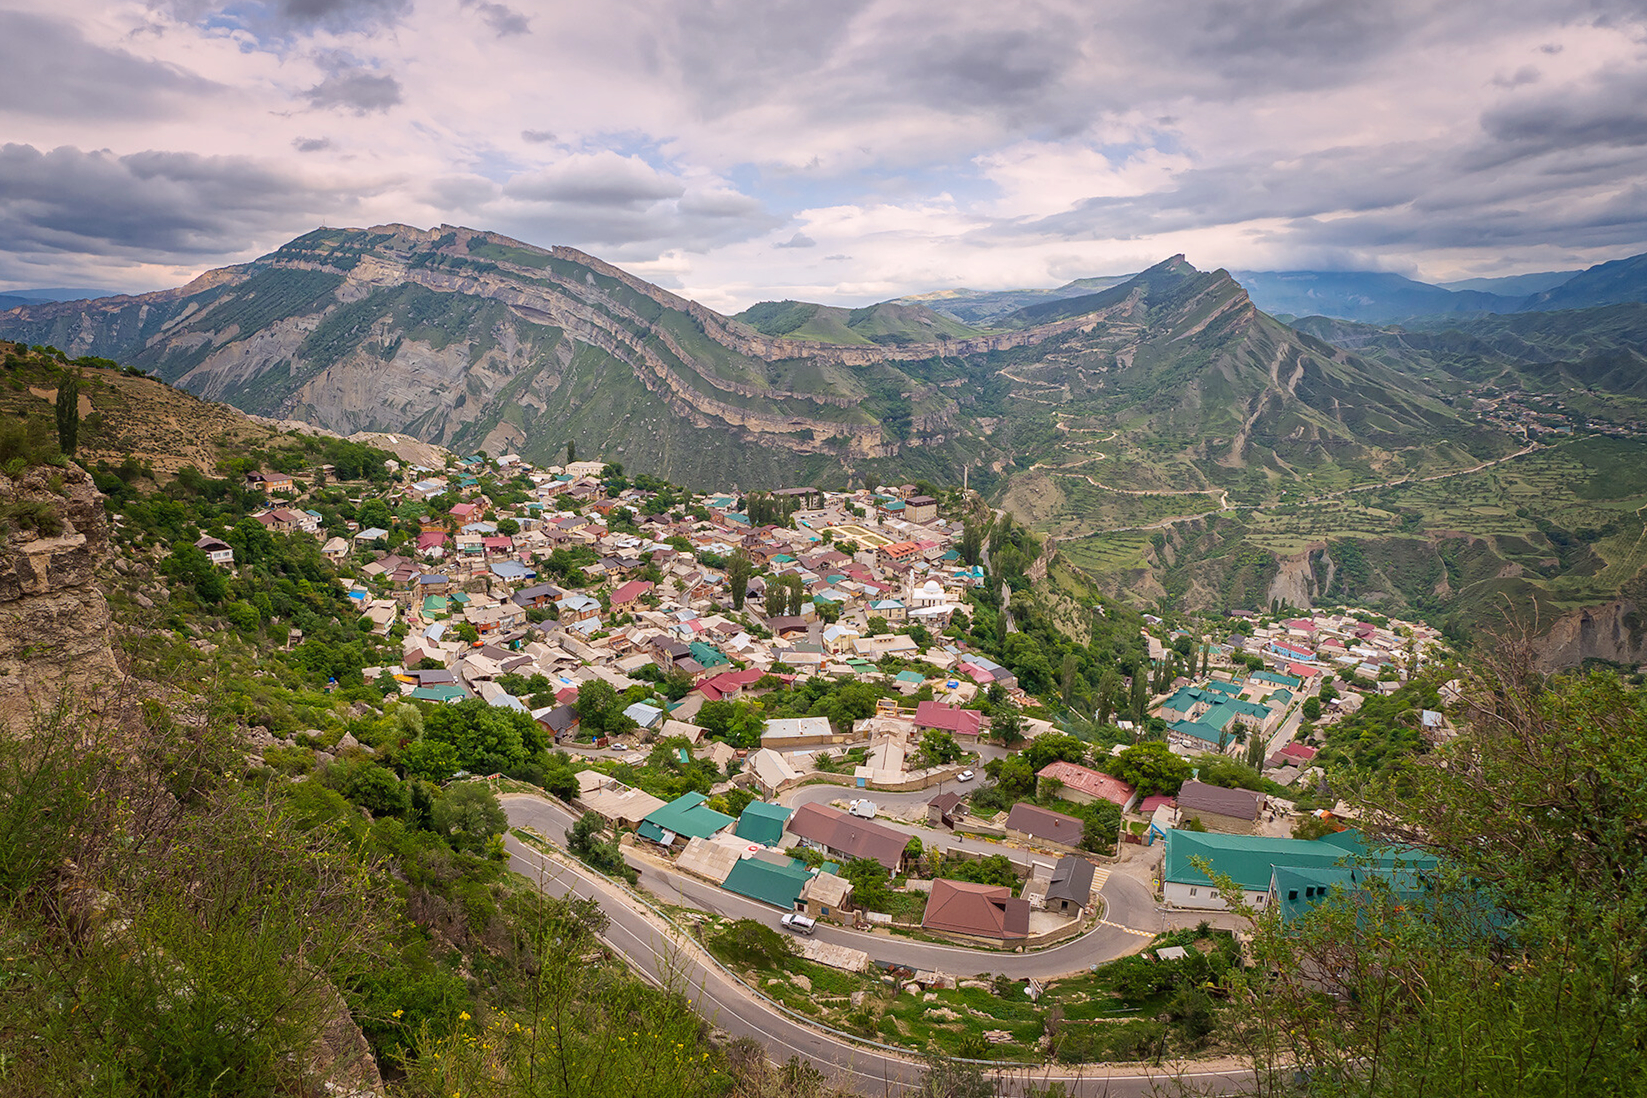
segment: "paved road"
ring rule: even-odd
[[[797,1055],[815,1062],[838,1082],[867,1095],[903,1094],[915,1088],[923,1070],[921,1063],[901,1055],[855,1044],[790,1017],[731,979],[694,947],[676,942],[666,927],[613,884],[586,871],[571,869],[507,836],[510,867],[537,882],[544,891],[557,895],[573,894],[598,901],[611,922],[602,938],[650,979],[684,989],[695,1010],[728,1033],[758,1039],[778,1063]],[[1071,1098],[1140,1098],[1177,1079],[1201,1092],[1234,1093],[1251,1078],[1245,1070],[1196,1072],[1177,1074],[1100,1070],[1076,1075],[1062,1069],[1028,1067],[997,1079],[997,1094],[1022,1094],[1027,1084],[1062,1082]],[[528,796],[501,797],[513,825],[532,827],[549,826],[567,814]]]

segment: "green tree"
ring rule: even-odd
[[[574,439],[566,441],[566,464],[570,465],[576,462],[576,447]]]
[[[892,894],[889,884],[891,875],[879,861],[867,858],[857,858],[844,863],[839,874],[853,884],[853,902],[865,910],[885,912],[892,902]]]
[[[436,832],[446,837],[454,849],[483,852],[494,837],[502,834],[507,827],[507,818],[492,791],[481,782],[464,782],[446,790],[434,806],[432,820]]]
[[[726,575],[732,599],[732,606],[735,611],[741,611],[745,604],[749,581],[753,573],[753,564],[747,552],[739,547],[728,560],[726,568]]]
[[[1125,748],[1115,757],[1110,766],[1110,773],[1134,787],[1141,796],[1162,795],[1175,795],[1191,773],[1190,764],[1170,750],[1166,744],[1158,742],[1148,742]]]
[[[56,425],[59,448],[66,455],[72,455],[76,452],[80,422],[79,401],[80,382],[77,375],[68,375],[59,384],[56,397],[55,411]]]
[[[1024,738],[1024,720],[1021,710],[1010,701],[996,705],[990,719],[991,736],[1005,747],[1013,747],[1022,742]]]
[[[1302,713],[1306,720],[1315,721],[1320,718],[1322,710],[1322,704],[1319,698],[1314,695],[1305,699],[1302,706]]]
[[[963,751],[950,732],[930,730],[924,733],[914,757],[917,766],[923,768],[935,767],[958,761],[963,755]]]
[[[1636,1095],[1647,1072],[1647,1017],[1638,982],[1647,940],[1647,694],[1607,673],[1546,678],[1531,653],[1501,648],[1479,662],[1457,738],[1351,795],[1370,842],[1410,843],[1439,862],[1419,880],[1368,878],[1360,889],[1335,895],[1286,927],[1264,919],[1253,942],[1260,978],[1245,984],[1238,1007],[1250,1021],[1260,1074],[1309,1072],[1311,1092],[1327,1098],[1402,1098],[1433,1093],[1438,1079],[1454,1094]]]
[[[600,872],[624,878],[633,883],[639,877],[623,859],[621,847],[615,835],[607,836],[605,821],[595,812],[586,812],[568,829],[567,848],[573,855]]]
[[[514,770],[541,756],[547,747],[543,729],[525,713],[490,705],[479,699],[468,699],[458,703],[433,707],[425,716],[425,738],[454,746],[461,767],[471,773],[482,774]]]
[[[452,744],[424,738],[409,744],[399,754],[398,761],[407,778],[418,778],[438,784],[448,781],[459,767],[457,750]]]

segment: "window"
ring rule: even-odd
[[[1189,896],[1196,896],[1198,893],[1198,888],[1189,888]]]
[[[1296,889],[1292,889],[1288,891],[1288,901],[1296,901],[1298,898],[1298,893]]]

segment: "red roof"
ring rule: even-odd
[[[1305,760],[1313,759],[1317,753],[1317,749],[1304,744],[1294,742],[1288,744],[1281,748],[1278,754]]]
[[[1295,629],[1303,631],[1313,631],[1316,627],[1313,620],[1303,619],[1291,619],[1284,624],[1290,629]]]
[[[1076,764],[1064,761],[1056,761],[1038,771],[1037,778],[1053,778],[1062,782],[1066,788],[1122,806],[1131,800],[1135,792],[1133,787],[1117,778]]]
[[[718,674],[700,681],[696,688],[710,700],[720,700],[737,694],[763,677],[764,672],[756,669],[748,669],[741,671],[731,671]]]
[[[421,550],[436,547],[441,547],[445,545],[448,539],[447,533],[440,531],[426,531],[419,534],[416,540],[416,547]]]
[[[641,580],[633,580],[625,583],[614,590],[610,598],[611,604],[615,606],[626,604],[636,599],[653,589],[653,582]]]
[[[1175,798],[1170,795],[1157,794],[1145,798],[1137,807],[1136,812],[1145,815],[1152,815],[1159,806],[1164,805],[1170,806],[1175,804]]]
[[[1314,653],[1311,649],[1293,644],[1283,641],[1276,641],[1272,644],[1277,649],[1293,655],[1309,658],[1313,658]]]
[[[502,535],[495,535],[482,537],[483,547],[488,550],[498,550],[507,551],[513,548],[512,539],[508,536]]]
[[[983,731],[984,716],[980,711],[962,709],[934,701],[923,701],[918,704],[915,720],[916,727],[946,731],[957,735],[978,736]]]
[[[466,518],[478,512],[479,508],[477,504],[466,502],[454,505],[450,510],[450,514],[457,518]]]
[[[1288,668],[1289,674],[1297,677],[1306,678],[1321,674],[1322,670],[1320,667],[1307,665],[1296,663],[1291,663]]]

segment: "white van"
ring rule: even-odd
[[[816,920],[803,914],[797,913],[783,915],[780,921],[784,927],[796,933],[811,935],[815,933]]]

